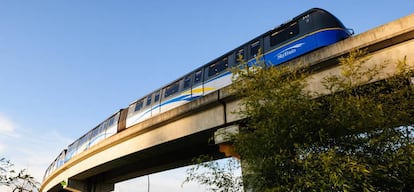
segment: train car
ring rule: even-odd
[[[91,130],[68,146],[64,161],[65,162],[69,161],[72,157],[84,151],[97,144],[98,142],[103,140],[117,133],[118,131],[118,123],[120,115],[121,112],[117,112],[101,123],[93,129]]]
[[[256,62],[255,58],[258,54],[262,54],[264,62],[270,66],[276,66],[317,49],[327,46],[353,35],[334,15],[322,9],[317,8],[313,8],[297,16],[291,20],[257,37],[233,50],[202,66],[167,85],[133,102],[126,108],[121,110],[110,117],[93,129],[68,146],[67,150],[54,161],[45,172],[45,178],[51,173],[73,157],[101,141],[123,130],[161,113],[168,111],[231,84],[232,74],[228,68],[238,66],[241,58],[249,65],[254,65]]]
[[[43,179],[44,179],[51,173],[55,171],[64,164],[65,160],[65,158],[67,150],[65,148],[56,158],[51,165],[48,165],[50,166],[46,169]]]
[[[334,16],[325,10],[314,8],[296,17],[291,21],[269,32],[263,36],[263,39],[258,39],[256,42],[263,40],[263,44],[265,52],[265,60],[274,65],[277,65],[319,48],[327,46],[348,37],[353,34],[350,30],[345,28],[343,24]]]
[[[141,99],[136,101],[129,106],[126,126],[127,128],[158,114],[169,110],[189,102],[231,84],[232,73],[227,68],[237,66],[239,63],[238,58],[242,58],[250,65],[256,63],[255,58],[259,53],[263,54],[264,61],[269,65],[275,66],[317,49],[327,46],[344,39],[352,35],[349,29],[346,29],[342,23],[334,16],[330,13],[322,9],[314,8],[294,18],[290,21],[257,37],[245,44],[229,52],[196,70],[189,73],[157,91]]]
[[[94,129],[88,133],[88,148],[89,148],[95,145],[99,142],[117,133],[119,117],[120,113],[119,114],[119,111],[103,122]]]

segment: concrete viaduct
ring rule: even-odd
[[[243,118],[233,112],[239,110],[240,100],[232,96],[228,88],[224,88],[195,101],[149,119],[115,135],[103,141],[70,160],[44,180],[41,187],[40,192],[73,191],[108,192],[114,190],[114,184],[125,180],[190,164],[192,158],[202,154],[209,154],[219,158],[225,157],[219,151],[217,141],[212,140],[215,132],[237,127],[237,122]],[[364,64],[368,66],[389,61],[380,78],[385,78],[396,71],[396,60],[402,60],[405,56],[409,65],[414,65],[414,14],[412,14],[332,45],[318,50],[289,62],[293,64],[306,64],[313,67],[316,71],[309,80],[309,89],[323,93],[324,89],[319,81],[328,74],[340,74],[337,58],[344,56],[352,50],[359,49],[368,49],[370,60]]]

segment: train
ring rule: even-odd
[[[246,63],[251,64],[255,64],[255,58],[258,54],[262,54],[262,59],[269,65],[276,66],[300,56],[326,46],[330,45],[347,38],[353,35],[352,30],[346,28],[339,19],[324,9],[316,8],[312,8],[275,28],[266,32],[200,67],[192,71],[164,86],[133,102],[127,107],[119,110],[94,128],[76,140],[60,153],[47,169],[44,176],[44,180],[63,165],[74,157],[103,140],[108,138],[145,120],[197,99],[231,84],[232,82],[232,73],[229,68],[237,66],[242,62],[237,58],[243,58]]]

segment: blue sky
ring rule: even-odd
[[[0,157],[6,157],[19,167],[26,168],[40,180],[49,163],[69,144],[113,113],[139,98],[219,56],[262,33],[289,20],[295,16],[313,7],[323,8],[334,14],[348,27],[353,29],[358,34],[404,16],[414,13],[414,2],[410,0],[382,0],[372,1],[350,0],[345,1],[313,0],[301,1],[259,0],[255,1],[239,0],[216,0],[208,1],[174,0],[143,1],[131,0],[0,0]],[[205,191],[196,185],[180,186],[185,176],[183,169],[151,175],[152,191],[165,191],[164,186],[170,191]],[[125,186],[146,187],[146,183],[139,179],[118,186],[116,191],[128,191]]]

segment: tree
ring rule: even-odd
[[[248,170],[244,180],[248,187],[260,191],[410,191],[414,186],[414,146],[412,120],[414,112],[413,88],[409,81],[413,73],[404,60],[399,62],[399,71],[397,75],[377,82],[372,82],[380,73],[384,65],[378,65],[366,70],[364,65],[368,59],[364,51],[353,51],[350,55],[339,60],[342,70],[342,74],[326,77],[322,83],[329,94],[307,91],[307,82],[310,72],[288,66],[272,67],[253,67],[236,70],[236,80],[232,85],[236,93],[242,100],[241,115],[248,117],[245,130],[235,137],[235,146]]]
[[[28,172],[24,169],[20,171],[16,174],[16,173],[12,168],[14,165],[4,158],[0,158],[0,186],[4,185],[5,186],[9,187],[12,192],[34,192],[39,190],[39,187],[40,183],[36,181],[34,177],[27,173]]]
[[[233,158],[228,159],[224,162],[214,161],[212,157],[206,156],[200,156],[193,161],[197,165],[187,169],[187,175],[186,179],[182,184],[194,181],[206,186],[208,191],[219,192],[240,192],[243,188],[243,184],[241,175],[236,175],[236,170],[240,169],[239,161]]]
[[[413,126],[414,104],[413,69],[407,65],[406,60],[398,61],[398,71],[396,75],[375,82],[387,62],[367,69],[365,64],[369,59],[364,51],[357,50],[338,60],[342,69],[341,74],[327,76],[321,83],[326,90],[322,92],[309,91],[307,84],[311,71],[289,66],[267,67],[260,56],[256,57],[257,64],[253,66],[245,66],[234,70],[234,81],[232,85],[234,92],[242,101],[240,115],[248,118],[240,124],[244,125],[239,134],[233,137],[232,142],[242,161],[244,186],[249,190],[256,191],[412,191],[414,187],[414,130]],[[219,177],[197,177],[192,175],[200,184],[210,184]],[[217,169],[215,164],[206,166],[200,165],[212,170]]]
[[[36,181],[36,180],[33,176],[29,175],[25,169],[23,169],[15,176],[11,178],[11,185],[13,189],[13,192],[33,192],[38,191],[38,187],[40,184],[40,183]]]
[[[4,158],[0,158],[0,186],[3,185],[4,185],[8,186],[10,183],[10,174],[15,172],[10,168],[14,165],[10,163],[10,161]]]

